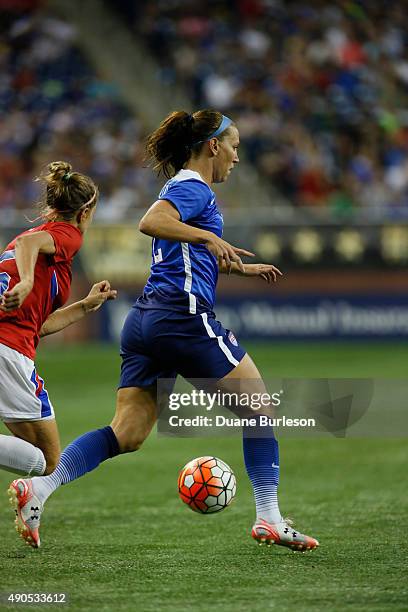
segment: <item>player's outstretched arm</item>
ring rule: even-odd
[[[259,277],[269,283],[278,281],[278,276],[282,276],[282,272],[276,267],[270,264],[264,264],[261,263],[257,264],[244,264],[244,272],[234,264],[232,266],[229,272],[225,265],[220,266],[219,269],[220,273],[230,273],[237,274],[242,276],[251,277]]]
[[[181,221],[179,212],[173,207],[171,203],[165,200],[159,200],[153,204],[141,220],[139,224],[139,230],[143,233],[153,237],[160,238],[172,241],[202,244],[217,258],[219,267],[225,265],[227,270],[231,270],[232,265],[235,264],[242,273],[244,273],[244,265],[240,256],[255,256],[250,252],[230,244],[212,232],[194,227]]]
[[[55,247],[54,240],[48,232],[44,231],[38,231],[40,232],[28,233],[18,237],[15,243],[15,258],[20,280],[13,288],[5,292],[1,298],[0,307],[2,311],[8,312],[20,307],[33,288],[34,278],[34,272],[39,253],[51,255],[55,253]]]
[[[57,310],[52,313],[43,324],[40,333],[41,337],[55,333],[80,320],[89,313],[97,310],[108,300],[117,298],[117,291],[111,289],[110,284],[106,279],[93,285],[88,295],[81,300],[63,308]]]

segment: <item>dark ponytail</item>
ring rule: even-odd
[[[91,208],[96,204],[99,194],[98,189],[90,177],[74,171],[72,167],[68,162],[62,161],[57,161],[49,164],[45,173],[36,179],[45,185],[45,193],[39,205],[40,215],[45,219],[51,221],[58,217],[68,221],[73,219],[78,211],[88,203]]]
[[[166,178],[170,178],[186,165],[193,154],[198,154],[204,143],[212,133],[216,131],[222,120],[222,113],[214,110],[204,109],[191,114],[184,111],[176,111],[167,116],[153,133],[148,136],[146,144],[146,153],[145,158],[158,174],[162,173]],[[222,139],[222,134],[218,137]]]

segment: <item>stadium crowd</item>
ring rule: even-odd
[[[298,206],[329,207],[336,216],[346,217],[359,207],[367,207],[374,217],[407,215],[408,206],[408,13],[397,0],[334,0],[330,3],[323,0],[155,0],[111,2],[111,8],[119,12],[157,59],[159,81],[166,87],[183,86],[194,108],[211,106],[231,115],[239,125],[245,155],[288,202]],[[39,9],[40,0],[5,1],[10,10],[2,10],[0,33],[0,216],[9,221],[18,209],[25,209],[38,198],[37,185],[31,180],[50,159],[70,159],[82,172],[91,174],[100,185],[102,196],[97,216],[110,221],[123,218],[133,209],[146,204],[158,188],[152,175],[142,169],[142,144],[146,131],[141,121],[124,107],[118,90],[91,67],[82,54],[74,26]]]
[[[73,26],[41,10],[33,1],[9,3],[9,10],[2,10],[0,34],[0,223],[11,223],[19,211],[28,209],[39,199],[38,184],[32,181],[50,160],[67,159],[79,170],[92,176],[100,187],[101,196],[97,214],[99,218],[112,221],[123,218],[130,210],[151,200],[151,173],[142,170],[142,141],[145,135],[144,126],[121,103],[120,94],[112,83],[107,82],[90,66],[77,43],[77,33]]]
[[[372,213],[397,215],[408,207],[408,13],[399,0],[334,0],[330,2],[323,0],[157,0],[123,1],[110,3],[123,14],[156,58],[160,67],[158,78],[169,88],[177,83],[183,85],[195,107],[215,107],[234,117],[239,125],[247,156],[261,172],[291,203],[307,206],[328,206],[339,215],[346,215],[357,206],[372,207]]]

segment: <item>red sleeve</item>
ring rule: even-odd
[[[79,229],[71,224],[60,222],[54,222],[43,227],[43,231],[47,231],[52,237],[54,241],[56,250],[54,255],[53,255],[55,263],[72,259],[82,246],[82,235]]]

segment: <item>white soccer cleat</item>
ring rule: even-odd
[[[274,524],[269,523],[262,519],[257,519],[252,529],[251,536],[260,544],[264,544],[268,545],[275,544],[285,546],[290,548],[294,551],[299,551],[304,552],[315,549],[319,546],[319,542],[313,537],[300,533],[293,529],[292,522],[289,518],[278,523]]]
[[[14,508],[16,515],[15,521],[16,529],[26,544],[34,548],[40,548],[40,538],[39,533],[40,519],[43,508],[43,506],[39,499],[33,494],[31,481],[28,479],[15,479],[10,485],[8,492],[10,503]]]

